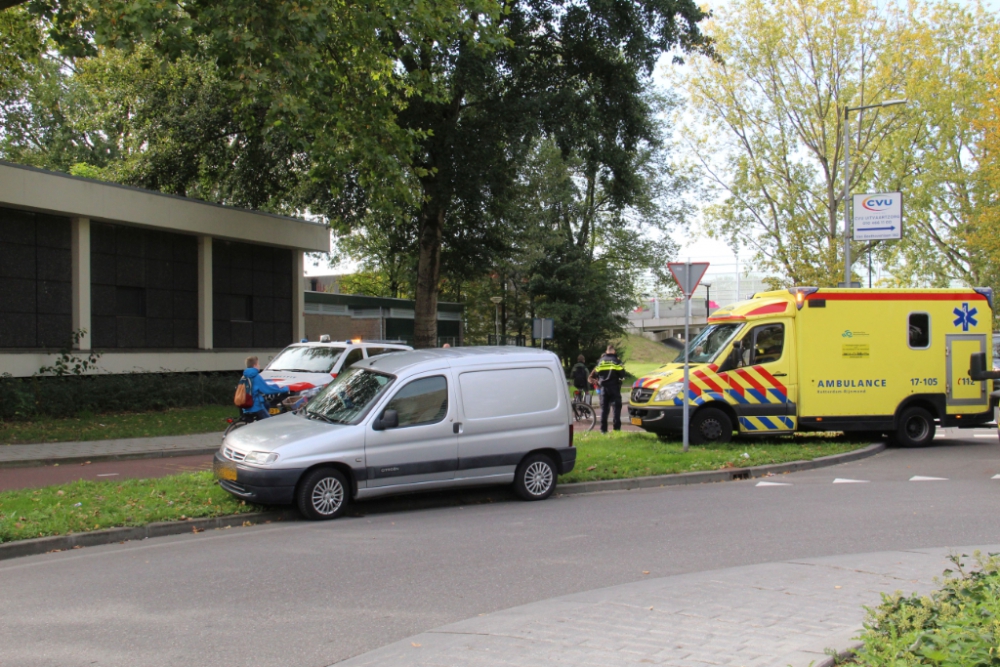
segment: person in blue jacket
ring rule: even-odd
[[[264,396],[276,394],[289,394],[289,389],[267,381],[260,376],[259,359],[255,356],[251,356],[246,359],[246,368],[242,374],[250,380],[252,390],[253,404],[250,408],[243,409],[244,414],[254,415],[259,420],[270,416],[267,409]]]

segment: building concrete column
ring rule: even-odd
[[[90,350],[92,344],[91,307],[91,259],[90,222],[89,218],[71,218],[71,265],[72,297],[72,331],[85,330],[76,346],[79,350]]]
[[[297,342],[306,336],[305,329],[305,305],[304,296],[306,283],[304,273],[305,259],[303,251],[295,250],[293,254],[292,281],[292,308],[293,312],[292,327],[292,339]]]
[[[209,350],[213,348],[213,273],[212,250],[212,236],[198,236],[198,348]]]

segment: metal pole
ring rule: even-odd
[[[845,104],[844,115],[844,187],[843,192],[844,214],[844,251],[845,255],[844,276],[844,282],[847,287],[851,287],[851,248],[849,214],[849,182],[850,178],[849,165],[850,136],[849,131],[849,107]]]
[[[689,445],[689,386],[690,382],[689,375],[689,347],[690,341],[691,295],[687,293],[685,303],[685,341],[684,364],[683,390],[682,407],[682,423],[683,421],[682,433],[683,451],[688,453]],[[690,281],[691,264],[689,259],[685,265],[686,277],[686,283]]]
[[[737,302],[741,301],[740,294],[740,277],[739,258],[738,251],[735,255],[736,267],[736,294],[733,302]]]

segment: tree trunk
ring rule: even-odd
[[[414,348],[437,347],[437,312],[438,290],[440,274],[442,237],[445,213],[443,204],[438,201],[436,197],[431,197],[424,205],[420,213],[419,252],[415,301]]]

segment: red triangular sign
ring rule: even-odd
[[[668,267],[685,297],[691,297],[709,267],[709,262],[670,262]]]

